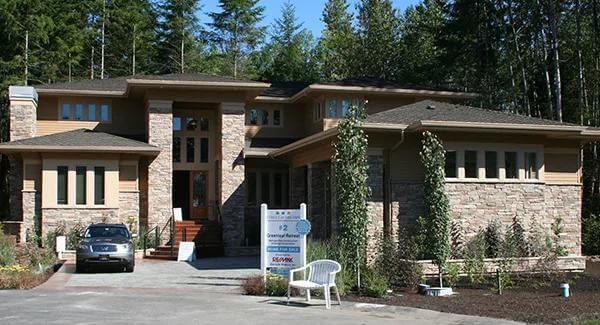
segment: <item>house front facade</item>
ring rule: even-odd
[[[423,173],[419,156],[422,131],[429,130],[440,136],[446,149],[446,191],[450,199],[451,214],[469,237],[493,219],[508,225],[516,215],[527,226],[535,223],[547,228],[555,218],[561,218],[565,226],[564,244],[572,256],[581,255],[581,145],[600,136],[596,129],[465,106],[476,94],[421,88],[362,79],[322,84],[292,83],[273,84],[196,74],[182,74],[93,80],[31,87],[10,87],[10,142],[0,144],[0,153],[10,156],[11,219],[22,242],[38,228],[43,233],[62,225],[66,228],[98,222],[126,223],[136,231],[165,227],[172,217],[174,206],[182,209],[183,221],[176,226],[207,250],[226,255],[256,254],[259,244],[259,205],[265,203],[274,208],[293,208],[305,201],[314,239],[330,238],[338,229],[333,171],[331,161],[338,123],[352,105],[365,103],[368,117],[363,127],[369,138],[369,184],[372,193],[368,203],[371,235],[394,234],[423,214]]]

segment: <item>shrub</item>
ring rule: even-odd
[[[471,285],[476,285],[482,283],[484,279],[485,269],[484,261],[486,252],[486,238],[484,230],[481,230],[465,245],[464,256],[465,254],[464,271],[467,275],[467,279]]]
[[[450,246],[451,244],[450,257],[453,259],[459,259],[463,257],[464,245],[462,234],[462,229],[460,224],[456,221],[451,221],[450,228]]]
[[[334,259],[332,255],[332,249],[329,241],[307,240],[307,263],[317,260],[326,259]]]
[[[9,265],[13,264],[14,260],[14,244],[3,232],[0,228],[0,267]]]
[[[375,297],[377,298],[382,297],[386,295],[389,288],[388,282],[385,276],[379,272],[374,268],[366,268],[364,274],[363,282],[361,288],[361,294],[371,297]]]
[[[263,281],[263,277],[261,276],[254,276],[246,278],[242,281],[242,287],[245,294],[250,295],[263,295],[265,292],[265,287]]]
[[[583,251],[585,255],[600,255],[600,240],[598,240],[600,237],[600,217],[595,215],[591,215],[591,216],[583,220]]]
[[[496,220],[492,220],[488,225],[485,230],[485,236],[486,250],[485,256],[490,258],[494,258],[499,257],[503,242],[503,236],[500,223]]]
[[[525,257],[529,256],[530,248],[529,250],[529,245],[525,237],[525,231],[520,222],[518,218],[515,216],[511,225],[507,229],[505,237],[503,253],[502,255],[505,257]]]
[[[459,265],[455,263],[450,263],[446,266],[445,271],[445,284],[449,287],[455,287],[458,282],[460,278],[460,272],[461,270]]]
[[[282,296],[286,295],[287,291],[288,280],[281,276],[268,274],[267,277],[266,286],[265,291],[268,296]]]
[[[80,223],[78,223],[69,230],[66,234],[66,241],[67,249],[70,250],[75,250],[79,244],[80,243],[82,234],[85,229],[85,227]]]

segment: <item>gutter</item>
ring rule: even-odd
[[[238,88],[248,88],[265,89],[270,87],[272,85],[269,83],[257,82],[241,82],[205,81],[191,81],[171,80],[149,79],[134,79],[126,79],[128,85],[143,85],[166,86],[182,86],[205,87],[215,87]]]
[[[0,152],[4,153],[41,152],[100,152],[123,153],[134,153],[155,156],[159,154],[161,150],[157,148],[143,148],[133,147],[111,146],[82,147],[76,146],[42,146],[38,145],[34,146],[18,145],[8,145],[4,146],[0,145]]]

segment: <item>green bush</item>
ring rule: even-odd
[[[70,250],[75,250],[79,244],[81,240],[81,237],[85,228],[81,223],[78,223],[69,230],[66,234],[66,241],[67,249]]]
[[[600,255],[600,216],[591,215],[591,216],[583,220],[583,251],[585,255]]]
[[[336,276],[336,282],[340,295],[344,295],[350,292],[353,284],[356,282],[353,275],[353,272],[346,267],[347,263],[336,238],[333,238],[325,241],[307,240],[307,263],[321,259],[328,259],[336,261],[341,264],[342,267],[340,272]],[[294,276],[296,280],[300,279],[301,274],[297,274]],[[318,296],[321,293],[317,293]]]
[[[384,275],[379,272],[374,268],[367,268],[363,275],[363,279],[361,289],[361,294],[366,296],[379,298],[385,296],[389,288],[389,285],[385,275]]]
[[[14,244],[9,238],[9,237],[4,234],[3,230],[0,225],[0,266],[8,266],[14,264]]]
[[[449,287],[453,287],[457,285],[460,278],[460,272],[461,270],[459,265],[455,263],[448,263],[445,268],[444,273],[445,271],[444,284]]]
[[[268,296],[283,296],[287,294],[288,280],[282,276],[276,275],[267,275],[267,278],[265,291]]]

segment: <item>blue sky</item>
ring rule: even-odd
[[[295,6],[297,15],[299,20],[304,23],[304,27],[312,31],[314,36],[319,36],[323,27],[321,16],[326,0],[290,0]],[[282,5],[288,0],[260,0],[260,4],[265,7],[263,24],[270,26],[274,20],[280,16]],[[219,10],[218,4],[218,0],[199,0],[202,7],[202,12],[199,16],[202,23],[208,23],[210,20],[206,13]],[[393,0],[394,7],[403,11],[407,7],[416,4],[421,0]],[[355,5],[359,0],[349,0],[350,8],[354,11]]]

